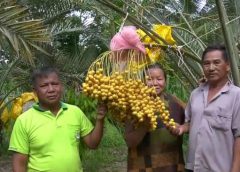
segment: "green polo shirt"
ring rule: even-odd
[[[32,108],[25,112],[17,118],[11,136],[9,150],[29,155],[28,168],[28,172],[44,171],[53,172],[82,172],[82,168],[81,161],[79,155],[79,147],[80,137],[84,137],[92,131],[93,127],[91,123],[81,110],[77,106],[61,103],[61,108],[56,116],[49,111],[45,111],[39,108],[38,104],[34,104]]]

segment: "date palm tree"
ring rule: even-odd
[[[43,22],[48,25],[48,28],[51,33],[52,37],[52,41],[51,46],[46,47],[53,53],[51,58],[46,56],[41,58],[37,59],[37,65],[53,65],[60,69],[62,75],[66,83],[71,83],[73,80],[78,83],[81,83],[84,78],[86,72],[91,63],[95,60],[100,53],[107,50],[108,40],[104,39],[103,35],[107,35],[105,19],[102,18],[90,4],[89,2],[85,2],[80,0],[46,0],[42,1],[36,0],[19,0],[19,3],[29,7],[32,16],[37,17],[37,16],[43,18]]]
[[[27,62],[31,65],[34,65],[35,52],[39,51],[40,52],[49,55],[41,46],[42,43],[50,42],[50,36],[47,29],[44,25],[42,20],[38,19],[33,19],[29,14],[27,8],[17,4],[14,0],[0,0],[0,49],[3,53],[1,57],[3,58],[7,58],[8,62],[0,68],[2,72],[0,86],[0,92],[2,95],[4,85],[10,75],[10,73],[16,66],[20,62]]]
[[[50,36],[47,29],[44,25],[42,20],[32,18],[27,8],[23,6],[17,4],[15,0],[0,0],[0,49],[1,59],[0,70],[2,75],[0,77],[0,114],[1,114],[3,110],[14,98],[13,95],[9,97],[10,93],[17,90],[21,86],[27,83],[26,81],[19,83],[14,82],[12,75],[12,72],[18,68],[20,63],[27,63],[31,66],[35,65],[34,64],[35,53],[40,52],[50,56],[40,45],[44,43],[50,42]],[[5,100],[7,97],[8,99],[7,103],[3,107],[2,104]],[[2,136],[0,132],[0,144],[2,141]],[[0,120],[0,129],[2,128],[2,124]],[[18,77],[21,74],[17,73]]]
[[[177,58],[178,56],[177,51],[173,51],[170,49],[167,54],[169,59],[171,59],[172,65],[177,71],[178,78],[184,79],[194,87],[198,84],[197,81],[201,75],[200,58],[203,51],[207,44],[214,42],[223,42],[223,37],[221,31],[221,26],[219,21],[218,12],[215,1],[210,0],[208,1],[203,0],[190,1],[186,0],[182,1],[172,0],[155,1],[155,0],[150,1],[138,0],[117,1],[101,0],[96,0],[101,4],[116,12],[123,17],[127,16],[127,21],[143,30],[150,35],[157,37],[150,29],[151,25],[155,23],[173,25],[173,35],[181,49],[183,55],[182,59]],[[239,27],[235,27],[239,22],[239,2],[235,0],[224,1],[229,17],[228,27],[230,27],[234,30],[233,35],[236,44],[238,44],[239,32]],[[177,64],[180,59],[182,62],[180,66]],[[107,10],[104,15],[109,15]]]

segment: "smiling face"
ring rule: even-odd
[[[63,92],[63,88],[59,78],[57,74],[53,72],[48,74],[47,74],[37,78],[36,79],[34,86],[34,90],[39,100],[40,106],[45,109],[49,109],[58,107],[60,103],[62,92]]]
[[[207,79],[210,84],[212,83],[215,84],[227,79],[229,71],[230,71],[230,67],[228,62],[224,60],[223,53],[222,51],[218,50],[212,50],[214,51],[207,52],[204,57],[203,62],[203,70],[205,75]]]
[[[164,89],[166,85],[166,82],[164,73],[162,69],[158,68],[152,68],[148,69],[148,77],[146,81],[147,86],[150,87],[154,87],[156,91],[157,95],[160,95]]]

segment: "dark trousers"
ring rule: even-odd
[[[185,172],[193,172],[193,170],[191,170],[185,169]]]

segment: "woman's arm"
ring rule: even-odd
[[[180,125],[176,123],[176,124],[175,128],[171,127],[168,127],[168,130],[174,135],[180,136],[184,134],[184,133],[188,133],[189,131],[190,125],[187,121],[187,123],[185,123],[182,125]]]

